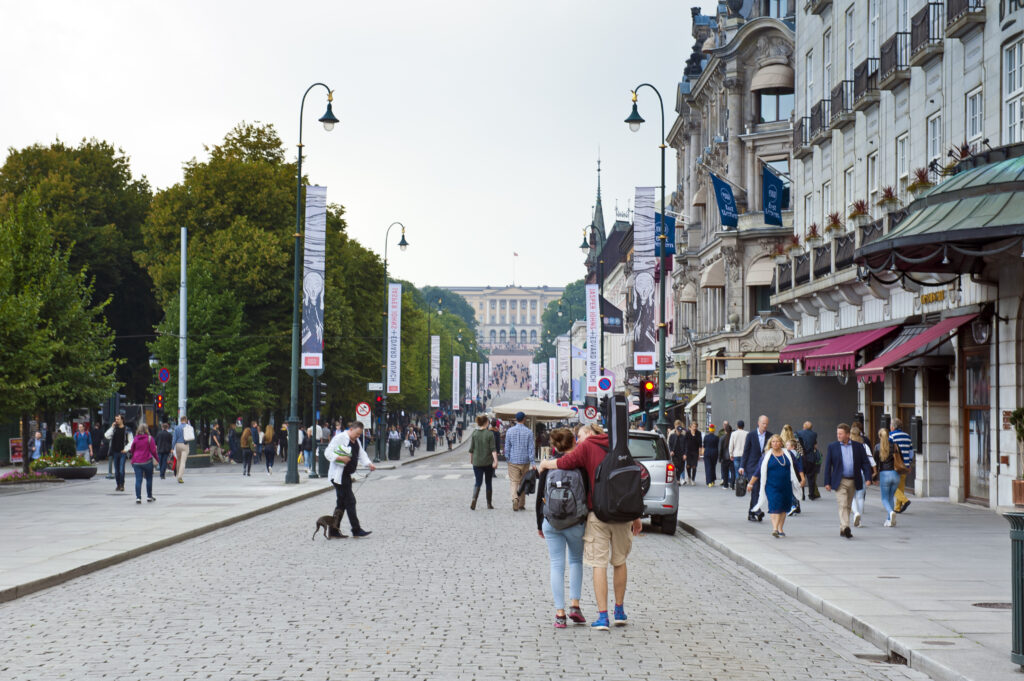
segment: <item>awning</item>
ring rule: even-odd
[[[778,89],[785,89],[793,91],[794,87],[794,71],[790,66],[783,64],[768,64],[759,69],[752,79],[750,87],[750,92],[756,92],[761,90]]]
[[[706,193],[704,184],[702,183],[695,194],[692,200],[691,204],[693,207],[702,206],[706,206]]]
[[[694,407],[705,399],[707,386],[705,385],[696,394],[685,406],[685,411],[691,411]]]
[[[724,259],[720,258],[703,270],[701,275],[700,284],[700,288],[724,288],[725,283],[724,266]]]
[[[902,343],[883,353],[873,360],[856,370],[857,379],[864,382],[883,381],[886,369],[900,364],[912,355],[940,339],[945,340],[944,335],[977,318],[977,314],[960,316],[944,319],[928,329],[916,334]]]
[[[747,286],[769,286],[774,282],[775,266],[773,260],[768,258],[763,258],[752,264],[747,271],[745,276]]]
[[[693,282],[688,282],[682,289],[680,295],[680,303],[697,303],[697,289]]]
[[[783,348],[779,355],[779,362],[794,362],[798,360],[802,360],[809,354],[821,348],[832,340],[831,337],[814,341],[804,342],[792,343]]]
[[[856,368],[856,352],[900,327],[894,325],[857,333],[842,335],[832,339],[829,343],[805,357],[805,370],[810,371],[849,370]]]

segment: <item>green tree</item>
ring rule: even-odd
[[[444,310],[457,316],[461,319],[467,329],[475,336],[477,325],[477,321],[474,309],[462,295],[441,287],[425,286],[420,290],[424,298],[435,302],[440,299]]]
[[[585,320],[585,295],[584,280],[580,279],[566,285],[560,298],[549,303],[544,310],[541,317],[542,327],[539,347],[534,356],[533,362],[541,362],[555,356],[554,338],[568,332],[575,320]]]

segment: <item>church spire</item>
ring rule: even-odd
[[[596,203],[594,207],[593,223],[599,232],[603,240],[606,236],[601,195],[601,179],[600,175],[601,171],[600,151],[599,150],[597,161],[597,190]]]

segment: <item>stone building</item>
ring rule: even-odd
[[[561,298],[563,287],[548,287],[507,286],[501,287],[484,286],[480,287],[447,287],[451,291],[462,295],[473,308],[477,321],[478,344],[486,350],[512,350],[533,352],[539,346],[542,329],[541,316],[548,303]]]

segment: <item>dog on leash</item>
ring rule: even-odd
[[[325,516],[317,518],[315,530],[312,539],[314,539],[323,528],[324,537],[328,540],[335,537],[342,538],[348,537],[342,533],[335,524],[335,520],[333,516]]]

